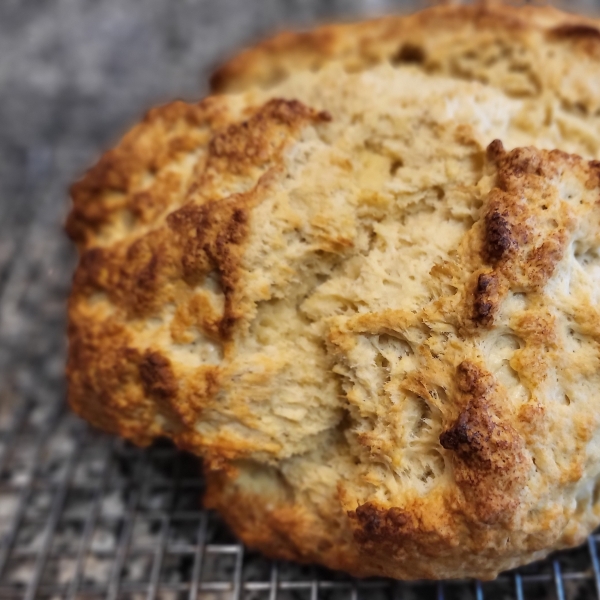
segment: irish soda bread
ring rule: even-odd
[[[143,445],[162,435],[205,459],[208,505],[218,509],[244,541],[274,557],[317,562],[361,576],[384,575],[399,578],[494,577],[498,572],[582,541],[600,521],[600,166],[600,52],[600,32],[593,23],[546,8],[440,7],[419,14],[280,36],[241,55],[218,72],[212,82],[220,93],[193,105],[177,102],[154,110],[72,188],[74,205],[66,227],[81,252],[69,306],[69,399],[74,410],[95,425]]]

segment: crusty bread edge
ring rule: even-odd
[[[522,32],[536,30],[555,36],[573,38],[583,38],[591,44],[600,48],[600,20],[570,13],[548,6],[512,6],[499,3],[478,2],[472,5],[440,5],[410,15],[390,15],[366,21],[324,25],[309,31],[284,31],[241,52],[226,62],[213,73],[210,79],[211,90],[216,93],[237,92],[253,86],[267,87],[277,83],[294,70],[317,70],[327,62],[339,60],[345,62],[350,68],[359,70],[381,61],[392,60],[402,49],[403,44],[413,44],[449,27],[459,30],[463,27],[473,25],[480,31]]]

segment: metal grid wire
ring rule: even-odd
[[[12,188],[0,185],[3,196],[12,200],[0,202],[0,599],[134,600],[307,599],[427,599],[506,600],[511,599],[600,600],[600,568],[597,545],[600,535],[592,535],[582,547],[556,555],[549,560],[501,575],[495,582],[400,583],[387,580],[358,580],[320,568],[269,561],[239,544],[216,514],[201,508],[203,484],[197,460],[165,443],[143,450],[90,429],[65,408],[62,375],[64,351],[64,305],[74,256],[59,231],[56,198],[64,194],[63,186],[89,159],[78,140],[56,148],[42,144],[26,150],[23,184]],[[189,19],[181,18],[181,28]]]

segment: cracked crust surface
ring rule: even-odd
[[[541,8],[441,7],[412,16],[282,35],[240,55],[217,73],[213,83],[223,92],[194,105],[177,102],[154,110],[72,188],[73,208],[66,227],[81,252],[69,305],[69,400],[75,411],[97,426],[144,445],[163,435],[205,459],[209,506],[219,509],[243,540],[273,557],[320,563],[361,576],[382,575],[400,578],[494,577],[498,572],[579,542],[600,522],[600,425],[595,397],[600,381],[600,93],[592,85],[600,76],[599,34],[595,22]]]

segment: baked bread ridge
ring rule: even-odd
[[[600,52],[599,19],[564,12],[549,6],[511,6],[501,2],[475,2],[474,4],[437,6],[408,15],[390,15],[366,21],[324,25],[308,31],[296,32],[285,31],[237,54],[214,72],[211,78],[211,89],[218,93],[242,91],[254,86],[269,87],[302,69],[315,71],[332,62],[339,62],[346,71],[359,71],[387,61],[397,65],[417,64],[429,72],[479,80],[494,85],[497,75],[504,75],[503,89],[518,95],[549,87],[565,94],[565,101],[574,104],[582,101],[585,68],[590,59],[595,62]],[[538,51],[550,45],[558,51],[549,55]],[[509,68],[506,73],[497,73],[494,69],[495,63]],[[570,90],[569,79],[577,84],[577,90]],[[507,75],[512,75],[514,81],[508,81]]]
[[[69,306],[69,401],[76,411],[96,425],[144,445],[160,435],[205,458],[209,488],[207,504],[219,509],[246,542],[276,557],[318,562],[357,574],[405,578],[494,577],[497,572],[578,542],[598,523],[598,425],[592,398],[598,371],[597,164],[559,150],[600,159],[600,97],[584,80],[566,91],[574,96],[568,101],[547,73],[531,88],[529,74],[539,69],[539,62],[511,71],[512,54],[500,53],[487,86],[459,73],[430,72],[424,61],[350,68],[334,59],[312,73],[301,68],[273,88],[208,98],[197,105],[177,103],[155,110],[73,188],[74,208],[67,225],[81,252]],[[569,56],[585,56],[596,73],[595,36],[568,16],[561,22],[555,11],[540,10],[536,26],[521,35],[540,41],[545,59],[559,48]],[[480,18],[481,9],[460,10],[460,20]],[[439,8],[442,23],[452,12]]]

